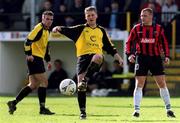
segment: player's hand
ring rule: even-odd
[[[117,60],[118,61],[120,66],[123,66],[123,60],[119,54],[117,52],[114,56],[115,60]]]
[[[31,54],[30,56],[26,56],[26,60],[32,62],[34,61],[34,58]]]
[[[57,32],[61,31],[61,27],[59,26],[57,26],[53,28],[52,31],[53,33],[57,33]]]
[[[170,63],[170,59],[167,57],[165,57],[164,62],[165,64],[169,64]]]
[[[135,63],[135,55],[130,55],[128,58],[129,62],[134,63]]]
[[[49,62],[47,64],[47,69],[49,72],[52,68],[52,64],[53,63]]]
[[[123,59],[121,57],[117,60],[119,61],[119,65],[122,66],[123,66]]]

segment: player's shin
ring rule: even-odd
[[[81,112],[86,112],[86,91],[78,91],[78,99],[79,107]]]
[[[163,100],[165,104],[166,110],[170,110],[171,109],[170,100],[170,95],[168,90],[166,86],[165,88],[160,88],[160,95]]]
[[[45,107],[46,95],[46,87],[39,87],[38,90],[38,95],[40,108],[44,108]]]
[[[135,87],[134,94],[134,105],[135,111],[139,113],[140,111],[140,103],[142,99],[142,88],[137,87],[136,89]]]
[[[22,88],[18,95],[16,96],[16,100],[13,102],[16,104],[19,102],[30,93],[32,92],[32,90],[29,86],[25,86],[27,87]]]
[[[84,78],[87,79],[87,82],[89,78],[93,76],[92,75],[96,72],[99,71],[100,67],[100,65],[94,62],[91,62],[88,68],[87,67],[87,71]]]

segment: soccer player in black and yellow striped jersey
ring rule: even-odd
[[[116,49],[108,37],[108,36],[104,28],[96,24],[97,17],[98,17],[96,8],[94,6],[90,6],[90,7],[85,8],[85,14],[86,24],[79,25],[71,27],[67,27],[57,26],[53,28],[53,32],[59,32],[63,34],[74,41],[76,47],[77,61],[78,91],[78,100],[80,111],[80,119],[86,119],[86,91],[88,79],[95,73],[93,72],[98,72],[103,62],[104,57],[103,56],[103,51],[106,51],[107,53],[112,55],[119,63],[121,66],[123,63],[123,61],[119,54],[117,53]]]
[[[27,64],[29,72],[29,84],[22,89],[16,97],[16,99],[12,101],[9,101],[7,104],[9,108],[9,113],[12,114],[13,114],[16,109],[16,105],[25,97],[30,93],[37,88],[38,88],[38,93],[40,108],[40,114],[50,115],[55,114],[48,109],[46,107],[45,109],[46,90],[46,89],[48,85],[48,81],[45,74],[44,60],[46,61],[48,65],[47,66],[49,70],[51,67],[50,57],[48,45],[49,31],[49,29],[52,24],[54,15],[52,11],[45,11],[42,15],[42,22],[37,24],[34,28],[28,35],[24,45],[25,52],[26,56]]]

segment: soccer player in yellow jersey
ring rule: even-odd
[[[54,15],[52,11],[45,11],[42,15],[42,22],[37,24],[34,28],[29,34],[25,42],[24,47],[26,56],[27,64],[29,72],[29,84],[22,89],[13,101],[9,101],[7,104],[9,108],[9,113],[12,114],[13,114],[16,109],[16,105],[25,97],[30,93],[37,88],[38,88],[38,93],[40,108],[40,114],[49,115],[55,114],[45,107],[46,91],[46,89],[48,85],[48,81],[45,74],[45,69],[43,60],[44,60],[48,63],[47,64],[48,69],[51,69],[50,55],[49,52],[48,43],[49,33],[49,29],[52,24]]]
[[[57,26],[53,28],[53,32],[58,32],[65,35],[66,36],[74,41],[76,48],[77,60],[77,64],[78,94],[78,100],[80,111],[80,119],[86,119],[86,91],[88,79],[95,73],[93,72],[98,72],[103,62],[104,57],[103,56],[103,50],[112,55],[119,63],[121,66],[123,63],[123,61],[119,54],[117,53],[116,49],[108,37],[108,36],[104,28],[98,25],[97,25],[96,21],[98,16],[96,8],[94,6],[90,6],[90,7],[85,8],[85,18],[87,22],[84,24],[71,27],[67,27]]]

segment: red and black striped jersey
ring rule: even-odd
[[[165,37],[164,30],[161,26],[157,24],[153,24],[152,26],[145,26],[140,23],[136,25],[135,25],[131,31],[127,41],[126,42],[126,51],[125,51],[127,55],[136,54],[140,54],[152,56],[160,56],[163,52],[166,57],[169,57],[169,50],[167,38]]]

